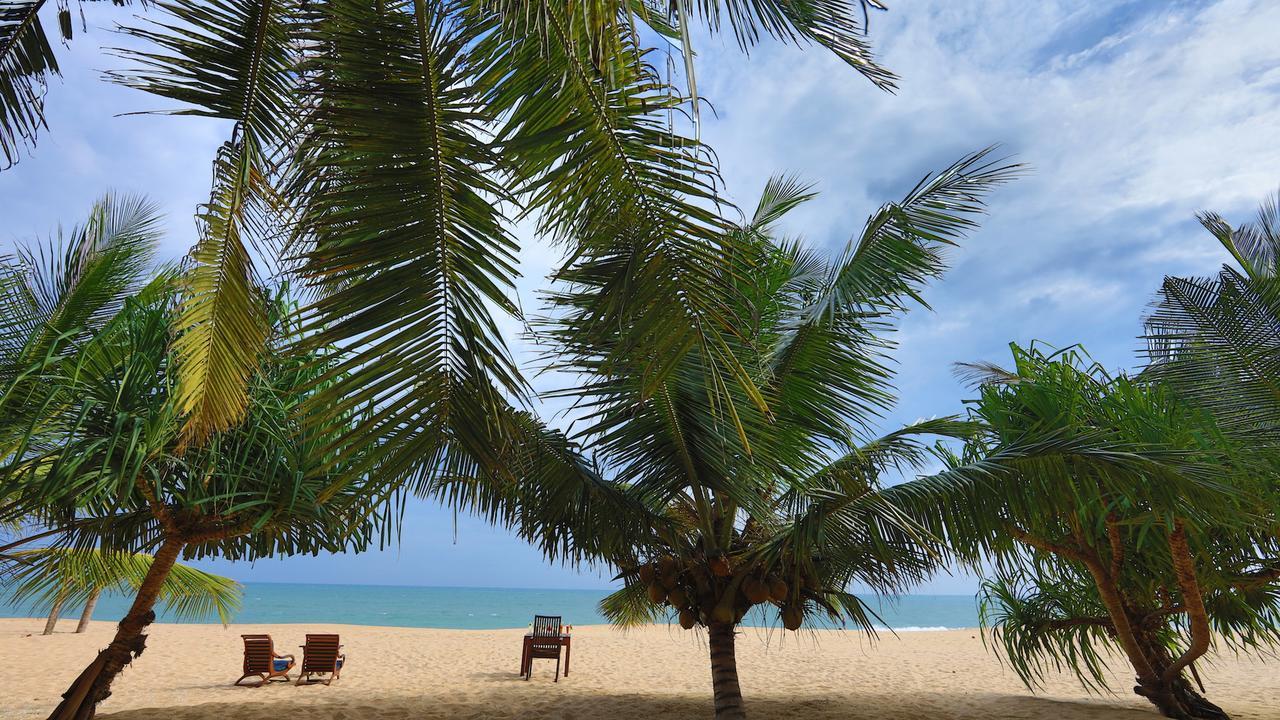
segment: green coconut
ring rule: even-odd
[[[768,591],[769,599],[775,602],[781,603],[787,599],[789,588],[785,580],[775,577],[768,582]]]
[[[667,590],[660,584],[655,582],[648,585],[647,591],[649,599],[655,604],[661,604],[667,599]]]
[[[766,602],[770,599],[770,589],[765,583],[758,579],[753,577],[748,577],[743,582],[741,588],[744,595],[751,604],[758,604]]]
[[[682,628],[686,630],[692,629],[695,624],[696,624],[697,618],[693,612],[687,609],[682,609],[679,613],[679,623]]]
[[[727,624],[735,622],[735,611],[733,607],[722,604],[718,604],[712,611],[711,618],[714,622]]]

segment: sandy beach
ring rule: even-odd
[[[657,625],[625,632],[603,626],[575,627],[570,676],[552,683],[554,662],[538,661],[531,683],[517,677],[522,630],[448,630],[334,625],[160,625],[153,626],[148,650],[118,681],[100,713],[115,720],[201,720],[303,718],[308,720],[542,718],[631,720],[645,718],[711,718],[711,685],[704,636]],[[1116,696],[1091,696],[1065,675],[1033,695],[985,649],[976,631],[907,632],[870,642],[858,633],[827,631],[798,635],[747,628],[738,640],[738,657],[743,691],[754,718],[911,718],[977,718],[1080,720],[1088,718],[1151,719],[1159,717],[1119,681]],[[0,630],[0,717],[10,720],[45,718],[64,688],[109,638],[114,624],[96,621],[82,636],[67,631],[40,637],[41,619],[1,619]],[[261,688],[234,687],[241,665],[241,632],[271,632],[280,652],[296,652],[307,631],[340,632],[349,661],[342,678],[330,687],[276,684]],[[1280,676],[1275,665],[1221,656],[1202,672],[1211,697],[1238,719],[1280,719]]]

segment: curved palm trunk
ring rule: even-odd
[[[1161,677],[1154,683],[1140,683],[1133,688],[1135,693],[1146,698],[1167,717],[1179,720],[1229,720],[1229,716],[1219,707],[1201,696],[1183,675],[1180,668],[1175,668],[1175,660],[1153,632],[1142,630],[1136,634],[1136,638],[1144,653]]]
[[[63,599],[60,594],[55,600],[51,608],[42,633],[44,635],[51,635],[54,631],[60,615]]]
[[[92,618],[93,613],[101,591],[100,588],[95,588],[87,599],[83,610],[75,631],[77,634],[85,632]]]
[[[1202,618],[1195,617],[1195,609],[1204,610],[1198,588],[1182,588],[1192,612],[1193,646],[1176,661],[1150,628],[1144,627],[1143,618],[1131,610],[1113,577],[1095,558],[1085,557],[1083,561],[1093,577],[1101,599],[1108,610],[1117,640],[1137,674],[1134,692],[1150,701],[1167,717],[1179,720],[1230,720],[1225,712],[1195,691],[1181,671],[1207,650],[1208,636],[1207,614]],[[1185,547],[1185,535],[1180,541],[1176,532],[1171,540],[1174,562],[1181,578],[1187,572],[1194,573],[1190,556]],[[1181,562],[1185,567],[1177,568]]]
[[[738,680],[735,651],[735,625],[727,623],[714,623],[709,626],[710,654],[715,706],[715,717],[719,720],[744,720],[746,716]]]
[[[146,638],[143,632],[155,619],[153,608],[161,589],[185,543],[180,536],[168,536],[157,551],[131,608],[119,625],[114,639],[77,678],[63,695],[63,700],[50,716],[48,720],[86,720],[94,717],[97,704],[110,695],[110,686],[115,678],[132,660],[144,651]]]

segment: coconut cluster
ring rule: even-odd
[[[634,572],[639,581],[645,588],[649,600],[657,605],[667,605],[677,610],[681,628],[692,629],[696,624],[739,623],[753,606],[770,602],[779,607],[783,626],[789,630],[798,630],[804,618],[803,587],[792,588],[778,573],[753,572],[742,577],[735,587],[731,562],[724,554],[708,558],[703,562],[691,561],[685,562],[668,555],[640,565]]]

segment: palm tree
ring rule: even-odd
[[[750,376],[712,328],[728,324],[713,301],[723,291],[697,270],[701,253],[720,252],[733,238],[715,211],[719,186],[709,150],[671,125],[669,117],[698,110],[682,91],[665,83],[639,28],[679,41],[691,63],[690,31],[695,24],[731,30],[744,49],[764,37],[826,46],[879,86],[892,89],[893,75],[876,64],[864,34],[869,0],[715,2],[610,0],[586,4],[544,0],[230,0],[214,3],[157,3],[157,19],[125,30],[146,46],[123,54],[132,67],[113,74],[115,81],[182,103],[178,113],[232,120],[231,135],[215,157],[211,200],[200,210],[201,238],[192,252],[182,312],[176,316],[176,375],[188,442],[238,423],[247,408],[247,381],[257,365],[268,328],[256,294],[264,273],[287,272],[316,293],[307,310],[308,346],[339,344],[350,353],[332,372],[344,380],[318,395],[311,407],[316,424],[327,423],[329,411],[372,400],[381,410],[373,424],[355,430],[395,454],[386,467],[411,472],[452,442],[480,456],[487,450],[465,446],[482,428],[455,426],[466,414],[457,407],[480,405],[502,413],[502,396],[528,392],[495,328],[494,313],[514,315],[515,242],[507,230],[513,219],[535,217],[541,234],[563,240],[574,258],[608,249],[632,256],[596,310],[599,323],[614,321],[626,286],[629,312],[643,311],[673,338],[650,362],[655,372],[667,372],[685,343],[696,342],[721,373],[713,388],[724,402],[765,403],[759,388],[745,387],[741,398],[727,387]],[[655,272],[678,286],[681,303],[636,291]]]
[[[912,467],[928,455],[918,436],[954,434],[959,428],[949,420],[924,421],[870,441],[868,427],[893,401],[889,332],[928,282],[945,270],[943,251],[972,228],[987,192],[1016,171],[979,152],[924,180],[902,200],[879,209],[833,262],[780,237],[776,222],[812,195],[806,186],[782,177],[769,181],[753,216],[732,228],[740,254],[703,254],[698,271],[721,278],[734,292],[719,299],[733,325],[717,329],[718,338],[767,399],[768,415],[750,402],[720,405],[715,370],[698,343],[685,344],[679,363],[655,375],[641,349],[669,340],[643,316],[626,325],[599,326],[593,321],[600,283],[613,281],[607,265],[627,259],[599,254],[579,261],[550,296],[549,317],[536,325],[553,368],[574,377],[573,385],[551,396],[572,399],[578,430],[568,437],[528,419],[507,437],[517,438],[505,463],[519,479],[508,498],[495,500],[464,478],[435,488],[453,502],[471,502],[512,523],[550,555],[603,561],[617,568],[625,586],[602,603],[603,613],[621,625],[674,613],[684,628],[705,627],[709,634],[716,714],[720,719],[745,717],[733,651],[736,628],[750,608],[775,606],[785,628],[795,630],[813,614],[872,630],[875,616],[847,587],[857,581],[881,593],[900,589],[932,572],[937,556],[929,538],[878,493],[877,478],[890,467]],[[669,284],[640,291],[675,293]],[[620,358],[620,343],[636,356]]]
[[[44,634],[52,634],[62,607],[82,605],[83,611],[75,632],[81,633],[86,630],[101,592],[138,592],[153,561],[152,556],[142,553],[121,553],[96,550],[77,551],[55,546],[17,552],[13,557],[14,567],[6,575],[2,586],[12,602],[50,608]],[[235,581],[176,562],[159,591],[158,599],[167,611],[181,618],[196,619],[215,616],[225,624],[240,604],[241,588]]]
[[[1194,689],[1195,663],[1216,643],[1247,649],[1280,643],[1280,543],[1275,448],[1248,442],[1219,428],[1211,415],[1188,404],[1168,388],[1106,373],[1075,349],[1053,354],[1015,346],[1013,371],[977,365],[981,395],[969,405],[974,434],[944,472],[892,487],[884,494],[942,538],[960,561],[989,576],[982,588],[984,622],[1024,683],[1033,688],[1046,674],[1070,667],[1087,687],[1105,687],[1105,656],[1112,647],[1121,650],[1136,674],[1135,691],[1167,716],[1180,719],[1225,718],[1226,714]]]
[[[29,262],[9,265],[10,284],[0,322],[13,347],[35,347],[37,341],[17,342],[24,332],[49,335],[49,321],[31,322],[31,316],[89,318],[93,333],[76,324],[59,333],[50,349],[14,366],[4,392],[6,452],[0,474],[1,520],[21,519],[54,529],[59,545],[80,553],[93,548],[109,552],[153,552],[134,602],[111,643],[70,687],[53,718],[90,717],[96,704],[108,695],[111,681],[145,645],[143,633],[178,558],[213,554],[234,560],[285,554],[362,549],[382,535],[395,515],[389,489],[370,487],[361,476],[345,472],[348,464],[361,460],[361,450],[336,447],[334,439],[359,417],[354,410],[326,429],[301,428],[299,406],[322,385],[329,368],[320,352],[297,356],[280,352],[298,330],[286,297],[262,298],[274,328],[270,348],[251,384],[252,405],[245,422],[233,430],[214,434],[203,446],[184,446],[181,417],[172,373],[171,326],[179,301],[169,275],[162,274],[119,303],[121,277],[132,277],[133,263],[105,265],[99,256],[117,246],[82,242],[79,253],[48,254],[47,276],[59,281],[45,284]],[[106,299],[95,313],[71,313],[76,298]],[[130,251],[144,258],[153,248],[141,241]],[[49,291],[36,303],[33,287]],[[89,273],[78,270],[105,267],[115,270]],[[156,219],[147,215],[144,226],[153,227]]]
[[[1233,229],[1218,213],[1200,213],[1199,220],[1230,254],[1237,266],[1224,265],[1216,278],[1166,277],[1146,324],[1150,366],[1143,372],[1174,385],[1182,394],[1212,411],[1222,424],[1270,437],[1280,428],[1280,289],[1280,191],[1262,203],[1255,221]]]

